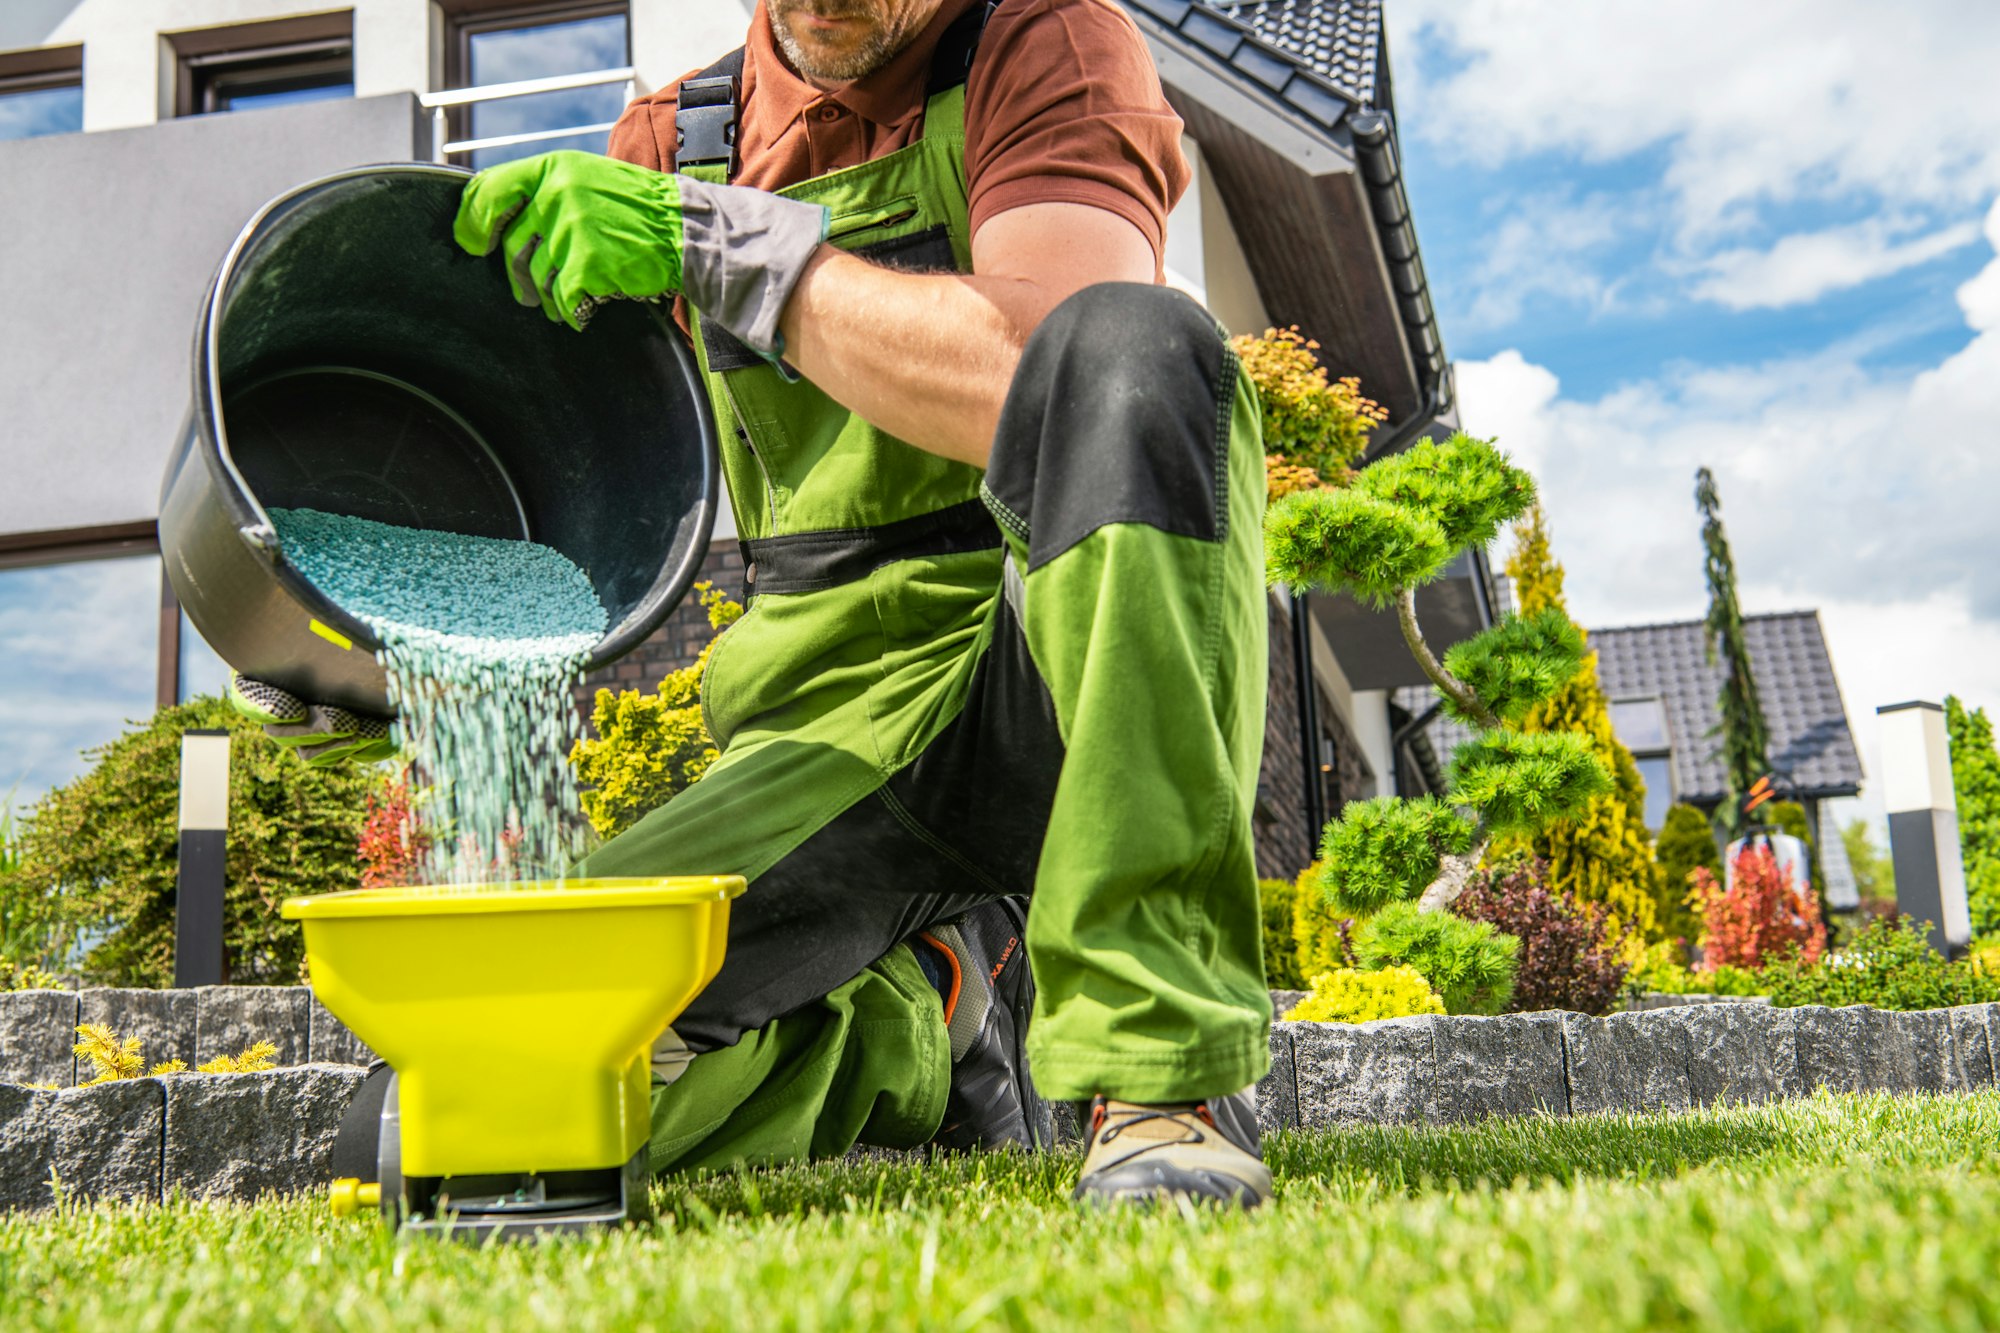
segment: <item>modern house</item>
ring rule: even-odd
[[[1618,738],[1632,753],[1647,787],[1646,825],[1659,830],[1671,803],[1685,803],[1712,814],[1725,799],[1726,772],[1717,752],[1722,666],[1709,663],[1702,621],[1590,629],[1589,646],[1598,656],[1598,672]],[[1864,775],[1817,611],[1745,615],[1743,624],[1752,672],[1769,735],[1770,775],[1783,798],[1801,803],[1819,856],[1830,905],[1843,909],[1859,906],[1858,894],[1842,840],[1825,811],[1826,800],[1858,795]],[[1400,693],[1395,704],[1403,716],[1422,719],[1402,745],[1408,794],[1439,789],[1452,751],[1466,732],[1440,715],[1423,717],[1436,695],[1427,688]]]
[[[743,38],[748,0],[353,0],[344,8],[287,0],[8,0],[0,12],[0,221],[12,243],[4,268],[18,317],[0,328],[0,435],[10,484],[0,491],[0,626],[12,648],[0,668],[0,708],[16,758],[0,779],[29,797],[77,771],[76,749],[114,736],[124,720],[221,683],[224,670],[189,627],[161,578],[155,532],[158,481],[188,405],[188,338],[204,285],[241,225],[263,201],[306,179],[355,164],[414,159],[481,164],[555,147],[598,148],[626,98],[709,62]],[[1373,458],[1457,426],[1451,379],[1403,185],[1380,0],[1125,0],[1185,124],[1194,183],[1169,224],[1167,275],[1236,332],[1294,324],[1318,343],[1333,375],[1355,375],[1390,415],[1370,447]],[[1267,874],[1290,874],[1310,860],[1319,825],[1348,800],[1406,786],[1393,692],[1422,683],[1391,618],[1336,597],[1295,598],[1273,594],[1271,704],[1258,806],[1260,863]],[[1492,622],[1496,598],[1484,554],[1475,551],[1419,596],[1419,615],[1434,643],[1446,646]],[[688,659],[707,625],[688,605],[649,643],[591,683],[647,686]],[[717,532],[706,573],[739,592],[742,566],[727,526]]]

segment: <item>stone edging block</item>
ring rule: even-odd
[[[181,1075],[172,1079],[166,1100],[165,1145],[162,1180],[165,1190],[179,1189],[197,1198],[220,1197],[249,1200],[268,1192],[296,1192],[329,1182],[331,1149],[343,1115],[366,1075],[351,1065],[307,1065],[259,1074]]]
[[[191,990],[105,989],[78,991],[78,1024],[103,1024],[121,1039],[138,1038],[146,1067],[173,1060],[181,1060],[191,1069],[197,1062],[197,991]],[[75,1079],[85,1082],[93,1070],[76,1070]]]
[[[323,1185],[330,1179],[330,1151],[341,1119],[365,1076],[361,1069],[343,1065],[309,1065],[248,1074],[214,1075],[185,1074],[111,1081],[57,1092],[0,1083],[0,1209],[49,1207],[55,1200],[52,1176],[68,1198],[157,1201],[174,1188],[196,1197],[253,1198],[262,1193],[300,1191]]]
[[[21,1083],[53,1083],[63,1087],[73,1082],[75,1031],[78,1021],[79,1001],[77,992],[50,990],[0,992],[0,1078]]]
[[[206,986],[193,988],[196,1000],[196,1064],[241,1051],[254,1042],[267,1039],[278,1048],[273,1062],[280,1065],[297,1065],[309,1059],[309,987]]]

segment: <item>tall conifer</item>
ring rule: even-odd
[[[1705,467],[1697,471],[1695,498],[1703,520],[1704,567],[1710,598],[1704,626],[1708,662],[1724,667],[1724,681],[1718,698],[1720,751],[1725,770],[1725,798],[1716,815],[1730,838],[1740,835],[1746,822],[1740,807],[1753,782],[1769,773],[1768,734],[1752,672],[1737,593],[1733,561],[1719,513],[1720,503],[1713,474]]]
[[[1551,893],[1573,890],[1581,900],[1606,903],[1618,920],[1652,939],[1660,930],[1656,902],[1660,889],[1651,841],[1644,826],[1645,784],[1628,749],[1616,737],[1598,674],[1598,655],[1588,652],[1578,673],[1552,697],[1531,709],[1515,728],[1530,732],[1580,732],[1589,738],[1592,749],[1613,777],[1612,789],[1591,799],[1577,819],[1552,822],[1518,845],[1547,861]],[[1506,566],[1519,615],[1528,616],[1548,608],[1564,609],[1564,568],[1553,559],[1545,516],[1538,505],[1513,530],[1517,545]]]
[[[1996,753],[1992,727],[1983,709],[1966,709],[1956,696],[1946,696],[1946,716],[1955,800],[1970,913],[1975,937],[2000,931],[2000,753]]]

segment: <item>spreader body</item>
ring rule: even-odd
[[[382,1180],[384,1205],[451,1198],[450,1180],[462,1181],[459,1203],[513,1196],[500,1211],[532,1214],[532,1197],[550,1181],[575,1182],[577,1172],[623,1172],[643,1157],[649,1131],[649,1051],[668,1025],[718,972],[723,958],[731,900],[745,889],[741,877],[727,876],[364,890],[289,900],[282,914],[303,923],[312,989],[322,1003],[395,1069],[394,1154],[400,1181]]]

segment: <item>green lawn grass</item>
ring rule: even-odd
[[[318,1200],[90,1207],[0,1218],[0,1328],[495,1328],[624,1329],[1089,1327],[1094,1329],[1513,1328],[1582,1333],[1614,1328],[1849,1329],[2000,1328],[2000,1092],[1943,1098],[1841,1097],[1675,1116],[1516,1120],[1448,1130],[1369,1129],[1280,1135],[1266,1145],[1279,1192],[1257,1215],[1081,1214],[1068,1202],[1076,1156],[839,1163],[664,1186],[659,1224],[571,1240],[481,1250],[427,1239],[404,1244],[371,1223],[333,1220]]]

